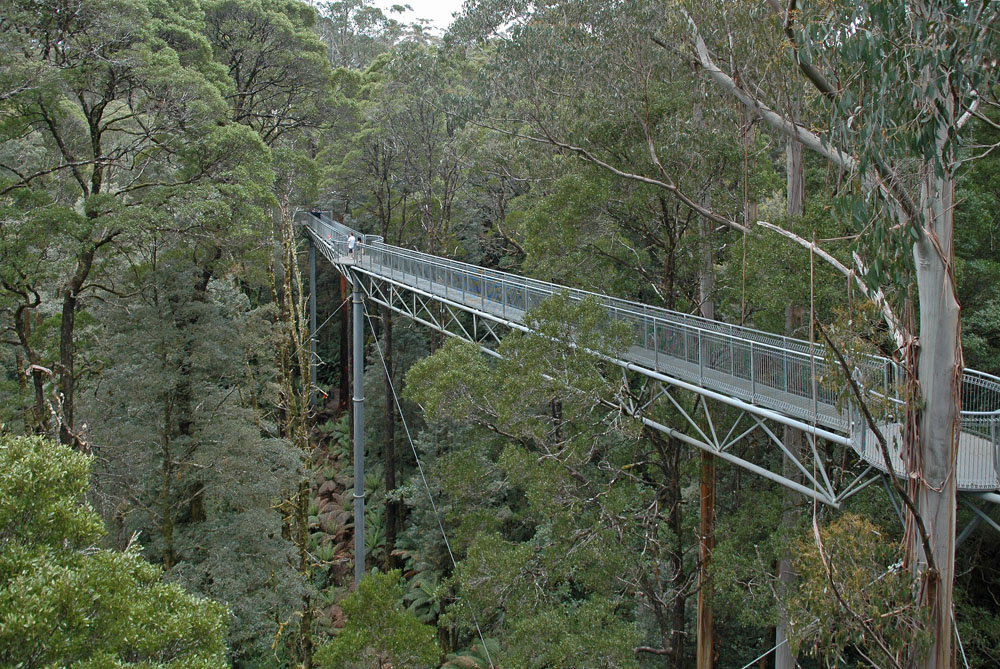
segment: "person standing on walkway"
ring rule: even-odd
[[[354,255],[354,251],[356,244],[356,240],[355,236],[352,231],[349,236],[347,241],[347,245],[348,257],[353,259]]]

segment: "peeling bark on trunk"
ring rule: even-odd
[[[963,366],[960,333],[960,310],[954,276],[953,227],[954,183],[946,176],[936,176],[931,166],[925,166],[920,204],[927,234],[913,247],[920,304],[919,356],[917,363],[920,397],[919,407],[912,405],[907,409],[919,430],[916,442],[907,454],[910,470],[919,476],[910,479],[910,487],[928,532],[931,555],[927,555],[913,522],[907,524],[907,555],[911,570],[921,578],[920,603],[929,608],[932,645],[925,659],[910,658],[908,663],[922,668],[953,666],[955,650],[952,639],[954,560],[954,541],[956,525],[956,485],[955,474],[959,420],[959,403]]]

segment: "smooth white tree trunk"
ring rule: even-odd
[[[920,396],[918,419],[919,434],[908,455],[911,467],[911,491],[928,534],[930,557],[926,553],[922,540],[912,523],[907,526],[908,554],[912,571],[922,579],[921,603],[930,608],[932,645],[925,659],[910,658],[909,665],[924,667],[951,667],[954,663],[952,615],[956,518],[956,485],[955,474],[960,412],[959,407],[963,363],[960,338],[960,311],[954,274],[954,254],[952,246],[954,185],[950,178],[935,175],[928,165],[923,182],[921,205],[927,235],[914,246],[920,312],[918,373]]]

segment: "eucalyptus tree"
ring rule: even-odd
[[[469,181],[474,147],[467,132],[447,112],[448,97],[460,94],[473,77],[473,65],[460,53],[451,53],[407,41],[378,56],[364,72],[338,71],[338,81],[347,101],[337,134],[324,153],[335,165],[326,178],[330,190],[364,231],[377,234],[390,242],[440,253],[465,255],[469,225],[456,210]],[[395,494],[401,463],[396,450],[396,408],[393,402],[393,378],[398,384],[400,361],[394,358],[392,311],[383,307],[379,324],[388,375],[384,375],[384,420],[380,428],[386,492],[390,497],[385,508],[386,558],[394,561],[393,550],[401,524],[403,509]]]
[[[519,666],[572,666],[582,658],[601,666],[639,666],[639,657],[664,653],[662,647],[641,645],[648,627],[664,627],[645,615],[643,574],[658,568],[658,544],[669,539],[661,521],[666,512],[659,484],[648,479],[642,461],[653,456],[642,444],[640,425],[615,408],[626,391],[605,363],[583,350],[611,353],[623,346],[631,334],[621,324],[610,322],[596,303],[575,304],[558,295],[531,312],[528,319],[541,335],[511,334],[500,343],[498,360],[483,356],[478,346],[452,339],[430,357],[414,365],[407,375],[407,395],[420,403],[432,423],[424,441],[452,421],[473,426],[456,442],[440,445],[430,475],[444,490],[438,506],[452,535],[458,566],[447,582],[446,611],[440,623],[456,626],[464,636],[480,634],[499,640],[501,654],[492,661]]]
[[[453,29],[457,38],[489,36],[496,55],[488,65],[488,104],[476,118],[477,123],[559,154],[545,167],[559,175],[550,181],[540,178],[511,207],[506,226],[521,225],[526,271],[548,278],[634,297],[676,309],[740,318],[740,301],[725,303],[719,297],[734,294],[714,282],[715,267],[730,262],[745,200],[760,198],[740,169],[746,152],[762,150],[734,139],[728,128],[746,126],[743,111],[698,82],[689,62],[649,38],[648,26],[660,23],[668,9],[661,3],[564,3],[476,2]],[[671,454],[670,466],[660,472],[672,543],[664,553],[666,580],[650,578],[650,591],[668,592],[670,632],[662,643],[674,667],[685,664],[686,599],[695,592],[688,570],[708,562],[708,553],[696,563],[687,549],[696,535],[687,532],[682,493],[689,452],[678,441],[649,431],[646,436],[652,448]],[[692,395],[684,398],[690,411],[696,406]]]
[[[933,633],[927,652],[914,642],[908,650],[883,648],[884,661],[913,666],[947,666],[954,660],[952,634],[956,489],[955,475],[963,362],[954,248],[954,190],[964,129],[980,108],[995,102],[996,70],[992,63],[1000,8],[994,3],[971,4],[933,1],[916,3],[888,2],[837,4],[824,8],[769,3],[775,15],[771,28],[786,35],[787,50],[805,78],[821,94],[830,113],[828,124],[814,130],[794,121],[716,63],[716,36],[702,29],[704,10],[683,10],[692,55],[717,87],[739,100],[768,125],[800,142],[827,160],[850,183],[849,219],[857,226],[858,244],[855,267],[866,293],[888,295],[879,305],[895,338],[913,402],[907,403],[903,450],[909,472],[908,487],[906,562],[916,579],[915,601],[927,609]],[[916,297],[919,318],[910,320],[903,310],[909,297]]]
[[[387,16],[382,9],[366,0],[340,0],[321,4],[321,16],[319,24],[319,32],[328,49],[329,60],[334,67],[364,71],[378,55],[391,49],[404,36],[405,28],[399,21]]]
[[[363,74],[341,71],[343,87],[350,102],[347,130],[328,148],[329,156],[339,162],[330,176],[330,184],[347,198],[353,216],[373,218],[373,229],[390,241],[411,240],[424,250],[447,252],[454,248],[460,220],[455,214],[455,201],[467,183],[473,146],[460,120],[449,114],[449,102],[466,91],[474,76],[475,64],[459,52],[436,49],[413,43],[404,43],[378,57]]]
[[[635,31],[636,36],[696,64],[718,92],[743,105],[774,132],[785,134],[826,160],[839,178],[843,218],[859,242],[842,260],[825,253],[832,266],[855,283],[854,288],[881,310],[912,384],[911,395],[923,400],[909,404],[908,451],[912,457],[909,495],[920,512],[909,514],[908,563],[919,578],[918,601],[928,604],[936,622],[936,640],[926,662],[947,662],[951,654],[950,629],[955,494],[953,477],[962,361],[953,250],[953,181],[962,161],[957,152],[967,122],[995,102],[996,73],[989,56],[995,49],[995,3],[899,2],[807,4],[768,2],[712,5],[668,5]],[[611,3],[576,4],[488,1],[475,4],[466,24],[489,31],[505,25],[513,45],[523,34],[545,30],[547,15],[588,35],[596,32],[591,17],[607,16],[619,6]],[[552,79],[531,78],[528,99],[538,99],[551,91],[568,105],[579,99],[557,82],[577,64],[565,58],[535,59],[531,71],[551,69]],[[813,109],[823,103],[814,119],[798,121],[791,101],[800,84],[783,89],[765,75],[767,69],[783,74],[795,67],[814,90],[808,101]],[[574,143],[555,133],[533,135],[627,178],[649,179],[595,152],[588,136]],[[709,211],[677,185],[676,169],[664,169],[655,176],[662,186],[717,223],[732,226],[737,218],[718,205]],[[534,105],[523,112],[536,131],[545,127],[554,107]],[[920,309],[920,325],[901,317],[910,285]],[[637,72],[646,61],[642,47],[627,51],[621,61]],[[779,228],[780,233],[808,248],[812,240]],[[655,142],[650,144],[650,162],[662,167]],[[917,648],[900,661],[919,664]],[[768,53],[792,56],[783,63]]]

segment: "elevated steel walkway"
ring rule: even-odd
[[[904,473],[900,455],[900,425],[891,418],[880,428],[890,445],[890,463],[886,465],[877,441],[852,403],[841,402],[822,384],[813,381],[830,373],[828,362],[811,351],[809,342],[505,273],[385,244],[381,237],[361,235],[324,215],[308,216],[303,225],[323,255],[353,281],[359,281],[367,298],[438,330],[483,345],[499,341],[504,327],[526,331],[525,313],[554,294],[567,293],[573,300],[594,299],[604,307],[611,318],[628,324],[635,334],[634,344],[613,361],[625,369],[642,374],[655,386],[654,399],[667,398],[689,423],[690,429],[683,432],[642,415],[642,408],[631,408],[647,425],[833,506],[869,483],[872,471]],[[1000,488],[1000,378],[966,369],[962,392],[962,411],[957,468],[958,489],[983,493],[993,501],[1000,501],[992,492]],[[869,467],[848,485],[835,490],[816,445],[815,436],[851,447]],[[853,371],[865,390],[900,407],[899,420],[904,412],[896,391],[901,372],[892,360],[871,356]],[[732,447],[751,431],[760,430],[797,466],[800,476],[791,477],[736,453]],[[704,401],[705,421],[689,415],[671,393],[679,387],[738,410],[739,418],[726,430],[713,419]],[[796,428],[810,436],[807,455],[791,453],[771,427],[772,422]],[[354,254],[348,254],[347,239],[353,233],[357,239]]]

